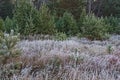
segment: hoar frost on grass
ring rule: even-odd
[[[71,40],[62,41],[46,40],[39,40],[29,41],[25,40],[27,41],[22,41],[16,46],[22,50],[21,60],[22,64],[22,68],[21,73],[20,75],[15,75],[17,78],[21,78],[25,80],[27,79],[46,80],[120,80],[120,57],[119,48],[112,48],[111,46],[112,52],[112,54],[111,55],[108,51],[108,46],[107,44],[103,45],[95,44],[95,41],[90,44],[85,44],[79,41]],[[100,44],[103,43],[102,41]]]

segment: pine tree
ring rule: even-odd
[[[7,17],[4,22],[4,24],[5,32],[10,33],[11,30],[14,30],[13,21],[13,20],[8,17]]]
[[[58,32],[63,32],[67,34],[68,35],[74,35],[78,33],[78,28],[76,22],[76,21],[73,16],[73,15],[67,12],[66,11],[63,15],[63,17],[62,17],[58,20],[56,24],[56,28],[58,29]]]
[[[18,35],[14,35],[14,31],[12,29],[10,34],[3,34],[3,32],[1,36],[0,34],[0,63],[1,63],[5,64],[8,59],[12,58],[17,56],[20,52],[19,50],[15,48],[16,45],[19,40],[19,36]]]
[[[54,16],[51,15],[49,10],[47,6],[44,4],[43,4],[40,9],[39,14],[39,19],[37,29],[38,30],[37,33],[42,34],[50,34],[51,35],[55,33],[55,27],[54,20]]]
[[[17,2],[15,10],[14,18],[17,25],[20,33],[26,35],[33,33],[35,33],[30,29],[34,29],[32,28],[35,27],[34,25],[34,21],[35,23],[37,18],[36,14],[37,16],[37,11],[36,10],[30,2],[29,0],[21,0]]]

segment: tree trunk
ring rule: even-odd
[[[92,0],[88,0],[88,15],[92,14],[91,13],[92,4]]]

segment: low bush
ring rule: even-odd
[[[59,32],[57,33],[56,33],[54,38],[56,39],[54,40],[61,40],[59,41],[66,40],[67,39],[67,35],[65,33]]]

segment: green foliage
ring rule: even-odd
[[[3,36],[3,33],[0,29],[0,40]]]
[[[86,7],[87,7],[86,10],[87,12],[91,12],[95,14],[95,15],[100,17],[101,16],[105,16],[103,17],[107,16],[108,17],[112,15],[112,16],[120,18],[120,0],[84,0],[86,1],[90,1],[85,3],[87,4]]]
[[[3,19],[0,19],[0,30],[4,31],[2,32],[10,33],[12,29],[13,30],[15,31],[15,34],[19,33],[18,32],[17,25],[14,18],[11,19],[7,16],[5,20],[3,22]]]
[[[19,40],[18,35],[14,35],[14,31],[12,29],[10,34],[4,34],[0,36],[0,58],[1,60],[0,61],[2,61],[2,63],[6,63],[6,61],[12,57],[14,57],[18,55],[19,54],[19,50],[15,48],[16,45]]]
[[[11,1],[12,0],[0,0],[0,15],[4,20],[7,16],[12,17],[13,5]]]
[[[14,35],[14,33],[12,29],[10,34],[3,34],[1,30],[0,33],[0,64],[1,68],[0,73],[0,78],[3,78],[4,79],[8,77],[13,76],[13,74],[18,73],[20,69],[21,65],[21,64],[18,60],[18,62],[12,59],[15,59],[19,56],[20,52],[20,50],[16,48],[16,45],[19,40],[18,35]]]
[[[82,33],[80,32],[76,35],[79,39],[80,38],[84,37]]]
[[[55,40],[61,40],[59,41],[66,40],[67,39],[67,35],[66,34],[61,32],[62,33],[59,32],[55,34]]]
[[[33,33],[36,31],[33,32],[34,28],[33,30],[34,24],[33,26],[34,23],[32,22],[35,22],[37,17],[36,18],[37,13],[36,10],[28,0],[27,1],[25,0],[20,0],[19,2],[18,0],[15,8],[14,18],[17,25],[20,33],[26,35],[31,34],[29,33]]]
[[[4,22],[2,18],[0,18],[0,30],[2,30],[3,32],[4,28]]]
[[[61,16],[56,22],[56,28],[58,32],[65,32],[64,25],[65,27],[64,23],[64,20]]]
[[[35,32],[35,26],[33,22],[33,18],[31,16],[26,23],[24,33],[26,34],[24,35],[34,34]]]
[[[37,33],[42,34],[50,34],[51,35],[55,33],[55,27],[54,20],[54,16],[51,15],[49,10],[47,6],[44,4],[41,6],[41,8],[38,15],[38,22],[36,22],[37,32]]]
[[[56,27],[58,31],[59,32],[63,32],[68,35],[76,35],[78,32],[78,28],[76,22],[76,21],[73,16],[73,15],[67,12],[66,11],[63,15],[63,17],[59,18],[59,19],[56,23]]]
[[[20,33],[24,35],[35,34],[54,34],[55,30],[54,17],[50,14],[49,10],[45,4],[42,5],[39,11],[36,9],[34,7],[31,3],[28,2],[30,1],[26,1],[22,0],[23,1],[19,1],[16,7],[15,14],[14,13],[14,18],[18,27]]]
[[[10,18],[8,17],[5,19],[5,21],[2,20],[2,19],[0,19],[0,28],[4,32],[4,31],[8,33],[10,33],[11,29],[13,29],[17,34],[18,32],[21,33],[22,35],[34,35],[34,34],[49,34],[49,35],[53,35],[56,32],[56,29],[57,29],[57,32],[64,33],[69,36],[74,36],[74,35],[78,34],[79,36],[82,36],[82,34],[87,37],[92,39],[104,39],[106,36],[107,35],[107,31],[108,33],[113,34],[113,33],[120,34],[120,25],[119,24],[120,19],[114,17],[105,17],[105,19],[96,17],[93,15],[86,16],[87,13],[86,13],[85,3],[86,3],[84,0],[50,0],[48,3],[48,4],[42,4],[40,8],[40,10],[37,10],[33,4],[36,5],[34,3],[32,4],[31,0],[16,0],[16,2],[15,2],[15,10],[14,10],[14,15],[13,18]],[[103,0],[99,2],[97,0],[92,3],[91,12],[93,10],[93,7],[97,8],[94,6],[95,2],[96,4],[101,3],[99,6],[100,9],[97,9],[98,11],[97,12],[95,8],[93,12],[96,14],[99,12],[99,14],[103,14],[108,16],[113,15],[113,16],[117,16],[118,17],[119,14],[119,7],[116,7],[117,5],[119,5],[119,1],[118,0],[112,1],[111,0],[108,0],[108,4],[106,3],[107,0]],[[11,1],[8,0],[9,1],[5,0],[5,1],[1,1],[1,2],[5,2],[6,5],[7,5],[7,8],[9,4],[12,4]],[[112,4],[112,2],[117,3],[114,6],[110,6],[110,4]],[[108,8],[111,7],[113,11],[112,12]],[[0,5],[1,8],[3,6],[3,3],[0,3],[1,5]],[[107,11],[106,14],[104,14],[105,10]],[[102,11],[103,13],[100,13],[99,10]],[[54,16],[50,14],[56,14]],[[107,5],[105,5],[103,6],[103,4],[107,4]],[[105,2],[105,3],[102,3],[102,2]],[[37,2],[36,0],[35,2]],[[12,8],[10,7],[10,9]],[[101,8],[103,8],[102,10]],[[97,7],[98,8],[98,6]]]
[[[100,40],[108,38],[107,27],[109,25],[105,24],[105,23],[103,18],[98,18],[93,15],[89,15],[85,16],[85,18],[83,22],[83,27],[81,27],[82,32],[84,36],[92,40],[95,39],[99,39]]]
[[[115,17],[114,17],[110,16],[112,17],[105,17],[104,19],[105,23],[111,25],[107,27],[109,33],[112,34],[120,34],[120,23],[119,25],[120,19]]]
[[[78,18],[77,24],[80,35],[82,32],[81,27],[83,26],[83,22],[85,18],[86,14],[86,11],[87,10],[83,9],[79,19]]]
[[[111,16],[111,15],[115,17],[119,17],[120,19],[120,0],[102,0],[102,5],[101,9],[102,7],[102,12],[104,16]]]
[[[18,31],[18,25],[15,19],[14,18],[14,17],[11,19],[7,16],[5,20],[4,21],[4,30],[5,32],[10,34],[11,30],[14,30],[15,35],[16,34],[20,33]]]
[[[81,13],[83,8],[85,8],[85,0],[49,0],[49,4],[48,5],[51,11],[54,12],[55,11],[56,12],[58,16],[61,16],[65,13],[63,12],[67,12],[65,11],[72,13],[74,15],[75,19],[78,19]]]
[[[4,22],[4,27],[6,32],[9,33],[10,33],[10,31],[14,29],[13,27],[13,23],[12,19],[11,19],[8,17],[7,17]]]
[[[107,50],[110,55],[112,52],[112,46],[110,45],[108,45]]]

